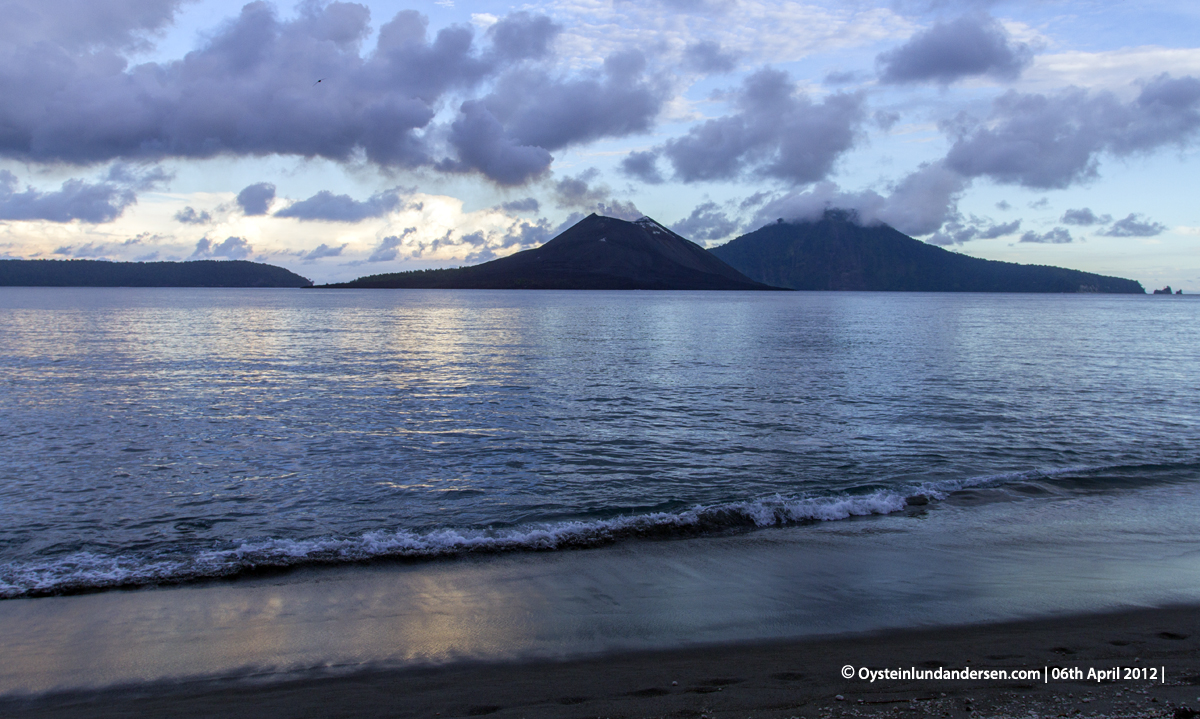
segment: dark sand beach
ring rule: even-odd
[[[685,650],[622,653],[571,661],[472,663],[424,669],[371,671],[264,679],[245,678],[150,684],[3,701],[0,712],[7,717],[436,717],[490,716],[497,717],[823,717],[901,715],[1008,717],[1051,716],[1187,716],[1183,707],[1200,707],[1200,607],[1184,606],[1021,622],[823,637],[798,641],[692,647]],[[860,680],[841,677],[844,665],[857,668],[1017,670],[1063,668],[1132,671],[1155,669],[1166,674],[1160,679],[1074,680]]]

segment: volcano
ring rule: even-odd
[[[591,214],[540,247],[474,266],[453,269],[427,270],[367,276],[349,282],[324,286],[337,288],[529,289],[686,290],[773,290],[780,289],[750,279],[703,248],[675,233],[647,216],[633,222]]]

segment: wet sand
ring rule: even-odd
[[[572,717],[815,717],[928,715],[956,717],[1103,716],[1186,716],[1185,706],[1200,707],[1200,606],[1184,606],[1021,622],[811,638],[800,641],[718,645],[667,651],[621,653],[570,661],[463,663],[434,668],[390,670],[361,669],[339,675],[309,673],[268,679],[248,677],[146,684],[0,701],[0,714],[14,719],[40,717],[441,717],[490,716],[499,718]],[[1145,679],[1089,680],[866,680],[841,677],[845,665],[857,668],[1042,669],[1049,667],[1110,670],[1116,668],[1165,671],[1165,681]]]
[[[506,717],[803,717],[897,715],[908,712],[934,716],[1172,716],[1181,705],[1200,706],[1200,537],[1190,531],[1198,504],[1192,492],[1166,488],[1125,497],[1038,504],[1011,502],[913,511],[855,521],[668,542],[631,542],[594,550],[475,557],[446,562],[319,568],[233,581],[0,602],[0,717],[93,717],[491,716]],[[844,679],[845,667],[1043,670],[1048,667],[1080,668],[1078,680]],[[1089,681],[1089,668],[1158,669],[1166,678]]]

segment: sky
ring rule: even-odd
[[[804,2],[757,0],[557,0],[520,4],[466,0],[272,3],[211,0],[0,0],[0,258],[136,260],[246,259],[284,266],[319,283],[405,270],[473,264],[538,246],[591,212],[633,220],[646,214],[703,246],[714,247],[770,222],[816,218],[828,207],[854,209],[865,224],[882,223],[951,251],[988,259],[1069,267],[1200,293],[1200,4],[1178,0],[995,2]]]

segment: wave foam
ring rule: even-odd
[[[1097,469],[1080,467],[1049,471],[1028,471],[914,484],[899,490],[878,490],[867,494],[820,497],[775,495],[748,501],[698,506],[679,512],[660,512],[598,520],[580,520],[496,530],[446,528],[422,533],[405,529],[372,531],[358,536],[303,539],[273,538],[246,542],[230,548],[148,555],[110,555],[82,552],[42,563],[11,563],[0,565],[0,598],[39,596],[232,576],[258,571],[316,564],[340,564],[382,559],[415,559],[449,557],[463,554],[550,550],[597,546],[627,538],[682,536],[822,521],[836,521],[855,516],[888,514],[905,508],[909,497],[919,494],[938,501],[961,489],[1043,479]]]

